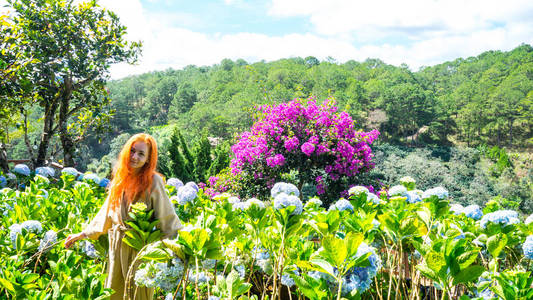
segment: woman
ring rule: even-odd
[[[68,235],[64,246],[69,249],[76,241],[86,238],[97,239],[100,235],[108,233],[109,243],[109,252],[108,275],[105,287],[112,288],[115,292],[110,299],[122,299],[124,294],[124,287],[129,267],[137,252],[122,241],[126,228],[123,222],[129,218],[128,212],[131,205],[140,201],[146,204],[148,210],[153,209],[155,217],[160,221],[158,227],[163,234],[163,238],[174,237],[179,229],[181,229],[181,224],[165,191],[162,177],[155,171],[157,163],[157,146],[154,138],[147,134],[136,134],[129,139],[121,151],[113,173],[114,175],[110,185],[108,197],[90,224],[80,233]],[[153,299],[153,288],[140,288],[136,291],[135,299]]]

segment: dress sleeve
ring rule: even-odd
[[[177,233],[182,227],[181,223],[175,211],[175,209],[166,192],[164,186],[163,179],[159,175],[155,175],[153,181],[152,186],[151,199],[153,206],[154,211],[156,218],[160,221],[158,227],[161,231],[163,235],[162,239],[163,238],[171,238],[175,237]]]
[[[95,240],[101,235],[108,232],[107,231],[111,228],[112,222],[111,218],[109,214],[109,202],[110,200],[108,196],[99,211],[93,219],[89,224],[83,231],[86,235],[88,237]]]

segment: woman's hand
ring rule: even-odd
[[[86,234],[82,232],[77,234],[72,234],[67,237],[64,244],[66,249],[70,248],[73,244],[79,240],[86,238]]]

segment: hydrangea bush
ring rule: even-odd
[[[504,284],[516,284],[511,289],[526,295],[531,286],[519,286],[519,274],[530,276],[533,253],[533,229],[531,218],[510,210],[502,210],[490,203],[484,207],[472,205],[466,207],[450,204],[447,190],[443,187],[420,191],[413,180],[404,177],[401,184],[375,193],[365,186],[353,184],[344,198],[315,197],[305,201],[296,185],[285,182],[274,182],[265,199],[246,198],[227,192],[211,197],[203,186],[191,182],[179,187],[168,185],[167,191],[184,226],[177,237],[170,237],[146,246],[136,258],[141,264],[126,281],[134,285],[154,287],[156,299],[238,299],[242,296],[275,299],[287,296],[297,299],[357,299],[405,297],[429,299],[493,294],[505,288]],[[106,252],[109,246],[103,241],[81,241],[69,250],[62,248],[63,239],[71,232],[79,232],[96,213],[106,197],[105,189],[92,180],[63,185],[62,179],[46,181],[37,176],[29,179],[25,188],[5,188],[0,190],[0,208],[1,228],[0,257],[3,267],[0,277],[0,293],[10,299],[43,299],[55,293],[61,297],[96,299],[108,297],[110,292],[104,288]],[[10,290],[6,282],[27,282],[24,289]],[[64,180],[74,180],[79,177],[64,174]],[[408,278],[411,285],[403,284]],[[421,290],[411,287],[424,286]]]

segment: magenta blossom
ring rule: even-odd
[[[241,176],[241,185],[245,190],[236,192],[246,196],[251,193],[255,195],[263,193],[267,195],[267,189],[281,179],[281,174],[295,170],[297,175],[296,183],[302,184],[307,182],[314,185],[320,193],[327,193],[333,185],[337,195],[343,189],[340,184],[331,185],[352,177],[362,172],[366,172],[373,168],[372,160],[373,156],[370,145],[379,135],[379,131],[363,132],[357,129],[353,120],[346,112],[338,112],[333,99],[327,99],[320,104],[313,98],[307,99],[296,99],[287,103],[272,106],[268,105],[259,106],[255,121],[250,130],[242,133],[237,142],[231,148],[234,154],[230,166],[232,176]],[[318,175],[323,176],[318,182],[314,182]],[[253,187],[253,192],[247,191]]]
[[[308,156],[309,156],[313,153],[315,149],[315,145],[309,142],[305,142],[301,147],[302,152]]]

